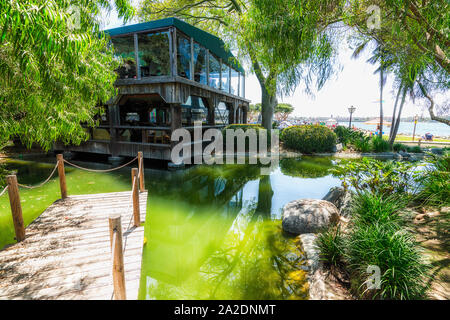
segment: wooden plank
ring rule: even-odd
[[[0,299],[111,299],[113,290],[112,273],[112,262],[108,221],[107,217],[111,213],[119,213],[123,222],[124,270],[125,268],[126,295],[128,299],[137,299],[141,268],[144,233],[144,226],[128,227],[128,222],[133,220],[133,210],[128,204],[131,198],[131,191],[116,193],[72,196],[54,203],[27,228],[25,240],[0,252]],[[147,197],[147,192],[139,193],[141,216],[145,217]]]

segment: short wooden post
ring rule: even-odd
[[[17,242],[23,241],[25,238],[25,230],[24,226],[22,210],[18,185],[17,179],[16,175],[9,175],[6,177],[7,181],[9,198],[13,221],[15,232]]]
[[[142,151],[138,152],[138,157],[139,175],[139,182],[140,190],[141,192],[145,191],[144,172],[144,165],[143,161],[144,161],[143,157],[143,153],[141,152]]]
[[[140,227],[140,216],[139,197],[138,176],[138,169],[136,168],[132,168],[131,176],[132,180],[132,188],[133,196],[132,194],[133,202],[133,208],[134,226],[138,227],[139,225]]]
[[[67,198],[67,190],[65,174],[64,161],[63,155],[62,154],[58,154],[57,156],[58,166],[58,171],[60,186],[61,194],[61,198],[63,199]]]
[[[121,218],[120,214],[112,214],[109,218],[110,239],[111,243],[111,250],[113,259],[112,266],[112,271],[114,290],[114,300],[126,300],[125,272],[124,265],[123,251],[122,242],[122,233]]]

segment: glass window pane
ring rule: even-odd
[[[230,81],[229,73],[230,67],[224,64],[222,64],[222,90],[228,92],[229,92],[230,85]]]
[[[207,124],[207,120],[208,110],[203,101],[201,97],[195,96],[190,96],[187,100],[185,104],[182,105],[182,122],[183,126],[191,126],[195,124],[193,123],[200,120],[203,124]]]
[[[240,96],[245,98],[245,77],[241,72],[240,77],[240,90],[239,94]]]
[[[162,32],[158,33],[138,34],[139,61],[141,73],[141,77],[157,76],[170,74],[170,65],[169,42],[169,32]]]
[[[224,102],[220,102],[217,106],[215,110],[215,124],[222,125],[222,124],[226,125],[229,124],[229,110],[228,110],[226,105]]]
[[[191,54],[191,48],[190,39],[182,35],[181,33],[177,32],[177,71],[178,75],[185,78],[190,79]]]
[[[123,65],[119,67],[116,71],[118,74],[119,79],[130,79],[136,78],[136,64],[135,59],[134,36],[132,35],[127,35],[129,36],[113,38],[111,39],[114,49],[116,57],[120,57],[123,61]]]
[[[220,62],[215,56],[210,53],[209,58],[209,86],[219,89],[220,87]]]
[[[205,48],[196,43],[194,43],[194,80],[202,84],[207,84],[206,81],[207,81],[206,76],[206,56],[207,52]]]
[[[239,75],[239,73],[233,69],[231,69],[231,93],[235,95],[238,95]]]

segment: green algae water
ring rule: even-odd
[[[279,166],[266,176],[260,175],[260,167],[253,165],[201,165],[173,172],[163,170],[145,169],[145,181],[148,194],[144,247],[139,295],[139,299],[306,299],[308,295],[305,258],[301,246],[294,237],[284,234],[281,229],[281,209],[287,202],[301,198],[322,198],[330,188],[339,184],[339,180],[329,175],[328,170],[334,163],[331,158],[304,157],[300,159],[282,159]],[[126,191],[131,189],[130,167],[109,173],[95,173],[83,171],[66,166],[66,176],[69,195]],[[21,188],[20,192],[26,226],[30,223],[52,203],[60,197],[58,178],[56,177],[42,188],[31,190]],[[20,183],[32,185],[45,180],[55,165],[50,163],[11,160],[6,163],[7,169],[16,171]],[[0,248],[15,241],[7,195],[0,198]],[[105,165],[84,162],[79,164],[85,167],[100,169],[109,168]]]

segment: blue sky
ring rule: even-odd
[[[366,62],[370,55],[370,50],[366,50],[357,60],[351,58],[352,52],[344,42],[339,51],[338,61],[343,68],[337,75],[328,80],[322,89],[314,92],[313,96],[308,96],[300,85],[291,96],[279,98],[279,102],[291,103],[295,109],[293,115],[309,117],[320,116],[326,117],[337,116],[348,116],[348,107],[352,105],[356,107],[354,117],[363,116],[361,117],[371,116],[375,117],[379,115],[379,76],[373,73],[377,67]],[[402,116],[406,117],[416,115],[429,117],[425,101],[419,99],[414,102],[407,99]],[[246,77],[246,98],[257,104],[261,100],[261,91],[258,81],[252,73]],[[388,76],[387,82],[384,91],[384,110],[385,116],[391,116],[395,99],[395,92],[393,92],[393,78]],[[102,28],[107,29],[122,26],[122,22],[117,16],[116,12],[102,14]],[[436,105],[450,100],[450,92],[435,96]],[[141,0],[132,0],[133,4],[137,6]],[[127,24],[138,23],[134,20]]]

